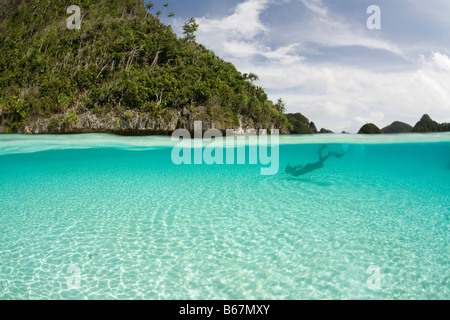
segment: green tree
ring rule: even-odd
[[[249,80],[252,84],[255,81],[259,80],[259,76],[253,73],[246,74],[246,72],[243,76],[245,80]]]
[[[164,5],[164,15],[163,13],[164,17],[166,15],[166,11],[169,6],[169,3],[164,3],[163,7]]]
[[[148,2],[146,6],[146,8],[150,13],[154,8],[154,4],[152,2]]]
[[[32,5],[3,6],[0,13],[0,117],[7,130],[18,130],[40,118],[48,119],[51,124],[48,129],[55,133],[76,123],[78,115],[90,113],[119,119],[128,113],[149,113],[155,117],[170,119],[174,113],[187,108],[190,112],[227,126],[238,126],[238,115],[252,119],[257,127],[277,126],[281,129],[286,127],[280,107],[269,100],[263,89],[252,84],[258,77],[253,74],[243,76],[232,64],[223,60],[202,45],[195,43],[195,33],[199,27],[194,18],[190,19],[183,28],[186,38],[179,38],[170,27],[163,24],[157,19],[144,19],[151,14],[161,16],[162,9],[155,14],[158,8],[145,1],[125,0],[116,0],[112,8],[109,0],[83,1],[91,17],[107,17],[103,19],[85,19],[82,34],[67,31],[60,23],[60,17],[65,15],[64,7],[45,1],[34,1]],[[7,3],[23,3],[18,0],[7,0]],[[32,20],[28,21],[35,11],[39,13]],[[200,107],[207,107],[206,111],[195,110]],[[180,120],[186,125],[187,117]]]
[[[282,98],[279,98],[276,104],[275,103],[275,108],[276,108],[278,112],[283,113],[286,111],[286,107],[284,101],[283,102]]]
[[[196,40],[196,37],[194,33],[199,30],[198,29],[199,25],[196,22],[195,18],[192,17],[189,21],[184,24],[183,29],[184,32],[182,33],[185,35],[185,39],[190,42],[192,42]]]
[[[154,5],[152,2],[148,2],[146,6],[147,12],[146,11],[146,16],[147,18],[149,11],[151,14],[152,9],[153,11]]]

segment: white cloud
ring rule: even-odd
[[[299,57],[301,56],[296,55],[295,50],[299,45],[298,43],[296,43],[283,47],[281,47],[277,49],[272,51],[268,48],[263,52],[260,52],[260,54],[269,59],[277,60],[284,64],[289,63],[304,61],[306,59],[303,57]]]
[[[302,22],[309,32],[302,32],[302,38],[295,37],[290,43],[274,48],[265,36],[270,35],[273,30],[262,22],[261,15],[266,12],[271,2],[267,0],[247,0],[238,5],[232,14],[220,19],[209,19],[205,17],[197,19],[200,25],[197,39],[225,59],[234,63],[241,72],[256,72],[261,80],[257,83],[268,90],[270,99],[275,100],[280,96],[286,101],[288,112],[301,112],[315,122],[318,127],[323,127],[339,132],[343,130],[355,132],[365,123],[372,122],[382,127],[396,120],[404,121],[414,125],[424,113],[428,113],[439,121],[447,121],[450,117],[450,57],[442,53],[435,52],[412,62],[408,69],[401,68],[388,72],[377,71],[370,67],[360,67],[343,65],[333,61],[332,57],[326,62],[313,62],[301,54],[310,43],[320,44],[324,47],[340,47],[357,46],[390,52],[398,56],[404,56],[403,49],[373,34],[362,27],[354,26],[325,7],[321,0],[300,0],[311,13],[311,20]]]
[[[324,19],[328,18],[328,11],[326,7],[323,4],[321,0],[299,0],[302,4],[317,15]]]
[[[263,53],[267,50],[260,42],[254,40],[255,37],[265,32],[269,29],[261,22],[260,15],[268,6],[269,0],[247,0],[237,5],[233,13],[230,15],[220,19],[210,19],[206,17],[196,18],[200,27],[197,33],[197,41],[206,45],[222,58],[232,57],[237,58],[249,57]]]
[[[403,52],[400,48],[389,42],[378,37],[377,34],[367,29],[364,24],[359,23],[358,25],[352,24],[345,19],[329,11],[324,5],[321,0],[298,0],[315,15],[311,19],[308,24],[308,32],[306,32],[304,41],[319,44],[326,47],[345,47],[358,46],[373,49],[384,50],[402,56]]]
[[[439,52],[435,52],[433,55],[430,63],[427,63],[426,59],[422,56],[422,60],[423,62],[426,66],[430,66],[430,65],[440,70],[446,71],[450,71],[450,58],[447,56]]]
[[[379,123],[384,120],[385,115],[381,112],[370,112],[368,117],[356,117],[355,120],[360,123],[359,124],[363,125],[369,123]]]
[[[316,125],[337,131],[346,130],[356,132],[363,124],[371,122],[383,127],[395,121],[405,121],[414,125],[425,112],[440,121],[446,121],[450,115],[450,73],[442,68],[441,61],[437,62],[434,57],[440,57],[444,61],[450,57],[433,54],[422,63],[417,63],[417,69],[391,72],[378,72],[351,67],[335,65],[322,66],[303,60],[293,64],[285,64],[274,61],[266,65],[255,64],[248,62],[242,65],[246,70],[251,70],[258,74],[261,80],[259,84],[269,89],[271,100],[282,96],[287,104],[288,112],[300,112],[315,121]]]
[[[256,55],[261,53],[262,51],[261,46],[256,43],[254,43],[246,41],[234,41],[230,40],[232,41],[226,41],[223,45],[223,50],[225,54],[238,58],[248,57]]]
[[[221,33],[225,32],[230,37],[237,37],[241,39],[251,39],[262,31],[266,31],[267,29],[261,21],[259,17],[261,12],[266,9],[269,1],[267,0],[248,0],[239,4],[238,4],[233,14],[224,18],[216,20],[203,17],[198,19],[198,23],[200,24],[199,35],[211,33]]]

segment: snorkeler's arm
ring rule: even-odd
[[[325,145],[322,145],[319,149],[317,153],[321,156],[323,151],[327,146],[328,145],[323,144]]]
[[[330,151],[329,156],[333,156],[337,158],[341,158],[347,153],[341,153],[331,152]]]

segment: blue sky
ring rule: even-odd
[[[261,79],[256,83],[264,88],[273,101],[280,97],[287,103],[287,112],[301,112],[319,126],[339,132],[344,130],[354,132],[367,122],[372,122],[382,127],[398,120],[414,125],[425,112],[439,122],[450,122],[450,0],[413,1],[399,0],[238,0],[223,1],[215,0],[172,0],[168,12],[175,12],[176,18],[171,21],[164,18],[163,22],[172,24],[174,30],[181,36],[181,25],[191,17],[195,17],[200,26],[196,39],[222,58],[233,63],[242,73],[255,72]],[[366,10],[372,4],[381,8],[381,30],[368,30],[366,21],[370,16]],[[153,1],[157,10],[162,8],[163,1]]]

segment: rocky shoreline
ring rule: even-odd
[[[141,113],[133,111],[128,111],[122,114],[110,113],[103,115],[95,114],[91,112],[85,112],[81,114],[58,114],[48,118],[40,116],[31,116],[26,122],[15,129],[10,129],[8,123],[11,119],[11,115],[4,113],[0,113],[0,133],[35,134],[68,134],[91,133],[106,133],[130,136],[161,135],[169,135],[177,129],[184,129],[193,132],[195,121],[203,121],[203,130],[216,129],[224,132],[228,129],[233,129],[235,133],[240,135],[247,134],[263,129],[262,125],[255,123],[253,119],[243,116],[238,116],[234,124],[224,119],[213,119],[203,110],[197,109],[195,113],[191,113],[185,109],[165,116],[156,116],[146,113]]]
[[[234,124],[225,119],[214,119],[201,107],[192,112],[186,109],[175,111],[170,115],[156,116],[146,113],[141,113],[133,111],[128,111],[122,114],[110,113],[105,115],[93,113],[89,111],[79,114],[56,114],[49,118],[38,116],[32,116],[22,125],[13,130],[9,126],[9,122],[14,118],[8,113],[0,113],[0,134],[10,133],[25,134],[70,134],[93,133],[104,133],[128,136],[171,135],[176,129],[185,129],[193,133],[195,121],[202,121],[203,130],[218,129],[225,134],[226,130],[232,129],[236,135],[254,134],[265,128],[248,117],[238,115]],[[432,120],[428,115],[424,115],[418,123],[413,127],[398,121],[385,128],[381,129],[374,124],[365,124],[357,134],[388,134],[411,133],[442,132],[450,132],[450,124],[445,123],[440,124]],[[292,120],[292,116],[303,117],[299,114],[290,115],[292,123],[297,131],[291,131],[290,134],[320,134],[333,132],[325,129],[317,130],[313,122],[306,119],[296,123]],[[271,129],[276,129],[276,125],[272,125]]]

